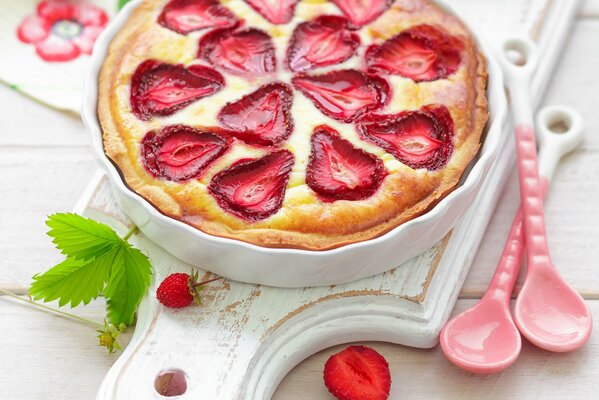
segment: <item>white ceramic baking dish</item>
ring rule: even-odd
[[[490,117],[486,127],[484,143],[477,157],[463,176],[460,186],[443,199],[428,212],[374,239],[348,245],[331,250],[321,251],[261,247],[236,240],[209,235],[191,226],[162,214],[146,200],[126,186],[117,169],[104,153],[101,130],[97,114],[98,76],[111,41],[141,0],[135,0],[127,5],[108,26],[98,39],[93,50],[91,67],[86,76],[82,113],[83,121],[91,133],[94,152],[110,180],[114,194],[122,208],[146,236],[177,257],[193,265],[234,280],[283,287],[297,287],[339,284],[359,279],[389,270],[432,247],[452,228],[473,202],[499,151],[501,142],[505,139],[502,128],[506,115],[506,102],[501,71],[487,43],[475,33],[479,47],[487,58],[489,75],[488,94]],[[436,1],[448,11],[456,15],[453,8],[444,1]]]

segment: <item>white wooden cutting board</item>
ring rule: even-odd
[[[155,378],[163,371],[175,369],[184,374],[188,386],[182,399],[268,399],[287,372],[309,355],[333,345],[355,341],[377,340],[424,348],[436,346],[438,333],[450,314],[514,160],[513,141],[508,141],[474,204],[458,226],[429,251],[388,272],[349,284],[318,288],[284,289],[226,281],[213,283],[202,292],[203,305],[179,310],[166,309],[157,302],[154,295],[157,284],[170,273],[192,270],[190,266],[175,258],[140,234],[133,237],[131,241],[149,256],[155,270],[155,277],[148,296],[141,303],[134,335],[129,345],[107,375],[97,395],[97,399],[142,399],[161,398],[154,389]],[[532,86],[538,103],[550,77],[577,7],[576,0],[517,0],[498,2],[491,0],[459,0],[455,4],[493,42],[508,34],[527,33],[538,42],[541,52],[541,66]],[[131,223],[119,208],[111,194],[107,178],[99,173],[81,199],[75,211],[109,224],[124,234]]]

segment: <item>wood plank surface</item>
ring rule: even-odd
[[[0,102],[3,111],[0,120],[0,269],[0,288],[23,289],[29,284],[31,275],[57,262],[60,257],[45,234],[44,218],[47,213],[69,210],[95,171],[87,134],[76,116],[52,111],[0,84]],[[599,55],[599,0],[587,0],[581,10],[573,34],[544,103],[569,105],[579,110],[585,119],[587,137],[582,148],[565,160],[557,173],[547,207],[547,218],[551,249],[561,273],[588,299],[599,299],[599,278],[597,263],[599,256],[599,180],[599,114],[597,110]],[[594,398],[599,392],[599,339],[595,332],[588,346],[577,352],[565,355],[550,354],[525,343],[521,360],[502,374],[485,377],[472,376],[450,365],[438,349],[420,350],[380,343],[373,344],[390,362],[394,380],[391,398],[470,399],[503,398],[560,398],[579,399]],[[0,399],[89,399],[93,397],[102,378],[117,357],[95,346],[95,332],[87,326],[23,306],[2,296],[0,302],[3,336],[0,346]],[[478,297],[484,291],[495,266],[518,202],[516,179],[514,175],[501,200],[463,290],[462,297]],[[274,399],[332,399],[322,385],[322,366],[327,357],[338,349],[332,348],[310,357],[290,372],[278,389]],[[99,302],[76,310],[78,314],[101,320],[104,306]],[[599,319],[599,301],[588,301],[596,317],[595,328]],[[456,313],[472,305],[474,300],[459,300]]]

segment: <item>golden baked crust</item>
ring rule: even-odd
[[[478,151],[481,135],[488,116],[486,94],[487,75],[485,62],[468,31],[459,20],[427,0],[399,0],[384,14],[371,24],[359,30],[363,45],[387,39],[412,26],[424,23],[439,26],[463,41],[462,63],[457,71],[446,79],[419,83],[397,76],[387,77],[393,89],[393,98],[379,113],[391,114],[406,110],[414,110],[428,104],[444,104],[449,110],[455,126],[454,149],[445,167],[438,170],[413,169],[401,163],[380,147],[360,139],[353,125],[332,120],[321,113],[308,101],[303,101],[294,112],[295,128],[290,138],[280,146],[295,153],[295,161],[281,210],[269,218],[255,222],[246,221],[223,210],[206,189],[213,176],[240,158],[257,157],[270,151],[236,141],[232,149],[215,161],[199,179],[177,183],[155,177],[145,169],[140,157],[139,141],[147,132],[165,125],[183,123],[194,126],[217,126],[216,113],[224,104],[254,90],[264,82],[259,79],[248,87],[244,79],[227,76],[227,87],[211,97],[198,101],[168,117],[141,121],[132,114],[129,100],[131,76],[139,64],[148,59],[187,65],[197,62],[197,44],[204,31],[181,35],[158,26],[156,20],[166,0],[146,1],[134,10],[111,44],[99,77],[98,113],[103,133],[105,152],[120,171],[127,185],[149,201],[163,214],[182,221],[212,235],[236,239],[262,246],[324,250],[377,237],[407,221],[424,213],[455,188],[466,168]],[[354,145],[381,158],[389,172],[377,192],[365,200],[324,202],[305,184],[305,172],[310,150],[310,137],[314,126],[325,123],[331,126]],[[271,34],[278,50],[286,42],[291,30],[281,26],[268,24],[241,0],[222,1],[250,26],[257,26]],[[296,15],[306,19],[322,14],[340,14],[334,4],[316,0],[304,0],[296,7]],[[300,92],[294,91],[295,99],[302,96]],[[286,79],[283,71],[278,79]],[[301,118],[307,111],[310,118]]]

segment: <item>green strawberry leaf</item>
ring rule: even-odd
[[[118,253],[118,249],[114,249],[97,258],[87,260],[68,258],[43,274],[33,276],[34,281],[29,290],[29,294],[36,300],[42,299],[47,302],[59,299],[59,307],[70,303],[71,307],[75,307],[81,303],[87,304],[100,294],[109,278],[110,271],[115,257]]]
[[[78,258],[83,260],[87,260],[101,256],[108,252],[121,241],[117,234],[108,226],[90,219],[71,213],[58,213],[48,217],[46,223],[51,230],[47,234],[53,238],[53,242],[61,252],[69,257]]]
[[[67,256],[66,260],[42,274],[35,275],[29,293],[36,300],[50,301],[58,300],[60,307],[69,304],[74,307],[82,303],[87,304],[104,292],[107,302],[107,316],[111,324],[118,326],[122,324],[129,325],[133,322],[138,305],[149,287],[152,272],[150,263],[147,257],[128,243],[127,239],[136,231],[136,226],[123,238],[119,237],[113,229],[106,225],[73,213],[60,213],[49,216],[46,222],[50,229],[49,234],[60,251]]]
[[[120,10],[131,0],[118,0],[117,5],[117,9]]]
[[[149,287],[151,274],[151,265],[147,257],[138,250],[127,244],[121,247],[119,252],[115,258],[107,285],[104,294],[107,299],[107,314],[109,322],[114,325],[118,325],[122,323],[129,325],[133,322],[136,310],[143,296]]]

